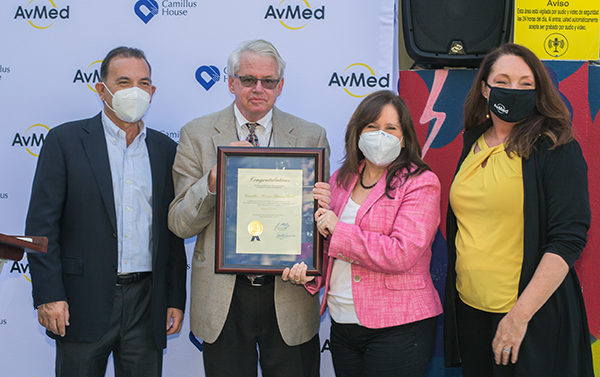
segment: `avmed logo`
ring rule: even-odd
[[[39,152],[42,146],[46,135],[50,128],[43,124],[34,124],[28,128],[23,135],[17,132],[14,138],[11,146],[15,147],[16,146],[22,147],[26,149],[28,153],[35,157],[39,157]]]
[[[26,254],[25,257],[20,261],[14,261],[9,272],[10,274],[15,273],[22,274],[25,279],[31,283],[31,279],[29,275],[29,267],[27,259],[27,258]]]
[[[37,29],[46,29],[50,27],[59,19],[69,19],[69,13],[70,9],[68,4],[65,8],[59,9],[53,0],[30,0],[26,6],[24,7],[20,5],[17,9],[15,14],[14,19],[20,18],[27,21],[33,27]]]
[[[376,87],[383,88],[389,88],[390,74],[383,75],[378,77],[373,69],[365,63],[355,63],[350,65],[340,74],[334,72],[331,77],[328,86],[332,86],[336,85],[343,88],[346,93],[351,96],[357,98],[365,97],[369,94],[374,91]]]
[[[283,0],[276,6],[270,4],[263,19],[273,18],[272,19],[277,20],[286,28],[292,30],[298,30],[304,28],[312,19],[319,20],[325,19],[325,7],[324,5],[319,8],[313,8],[307,0],[298,1],[296,0]],[[287,1],[286,5],[283,4]]]
[[[140,0],[136,2],[134,8],[135,14],[146,24],[156,15],[157,15],[159,10],[158,3],[154,0]]]
[[[199,84],[207,91],[212,88],[212,86],[220,80],[220,71],[216,66],[212,65],[205,65],[198,68],[195,73],[195,77]]]
[[[508,114],[509,112],[509,110],[501,103],[500,103],[492,105],[497,109],[497,111],[503,114]]]
[[[87,85],[88,88],[95,93],[97,93],[94,86],[97,83],[101,81],[100,70],[101,64],[103,60],[97,60],[88,65],[84,70],[78,69],[73,80],[73,83],[79,83]]]

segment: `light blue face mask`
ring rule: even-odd
[[[377,166],[387,166],[397,159],[401,151],[402,147],[401,143],[403,138],[399,139],[395,136],[380,130],[376,131],[363,133],[360,137],[358,146],[367,160]]]

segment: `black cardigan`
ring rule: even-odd
[[[585,247],[591,216],[589,202],[587,176],[587,166],[576,140],[549,151],[552,142],[547,138],[541,137],[530,157],[522,160],[524,199],[524,254],[519,286],[519,296],[529,283],[544,253],[549,252],[561,256],[570,267],[569,272],[557,290],[531,319],[519,353],[516,370],[518,376],[593,376],[593,370],[589,330],[581,288],[573,265]],[[444,319],[445,366],[460,366],[461,360],[457,339],[455,303],[459,299],[456,287],[456,244],[457,221],[449,203],[446,225],[447,229],[448,263],[445,291]],[[491,120],[463,133],[464,145],[457,172],[475,142],[491,125]]]

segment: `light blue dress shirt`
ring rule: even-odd
[[[117,222],[118,248],[118,274],[127,273],[152,271],[152,236],[151,232],[152,224],[152,177],[148,149],[145,141],[146,135],[146,129],[142,121],[139,122],[140,128],[140,133],[128,147],[126,140],[126,133],[121,129],[103,112],[102,119],[106,140],[111,172]]]

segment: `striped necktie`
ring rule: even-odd
[[[256,127],[260,125],[259,124],[255,122],[250,122],[245,124],[248,128],[248,135],[246,139],[251,144],[256,147],[259,146],[259,142],[258,137],[256,134]]]
[[[253,122],[249,122],[245,124],[248,128],[249,133],[248,133],[246,140],[254,146],[257,147],[259,146],[259,141],[255,131],[256,131],[256,127],[259,126],[259,123]],[[250,275],[246,275],[247,278],[251,281],[253,285],[256,278],[262,277],[264,275],[258,275],[252,274]]]

